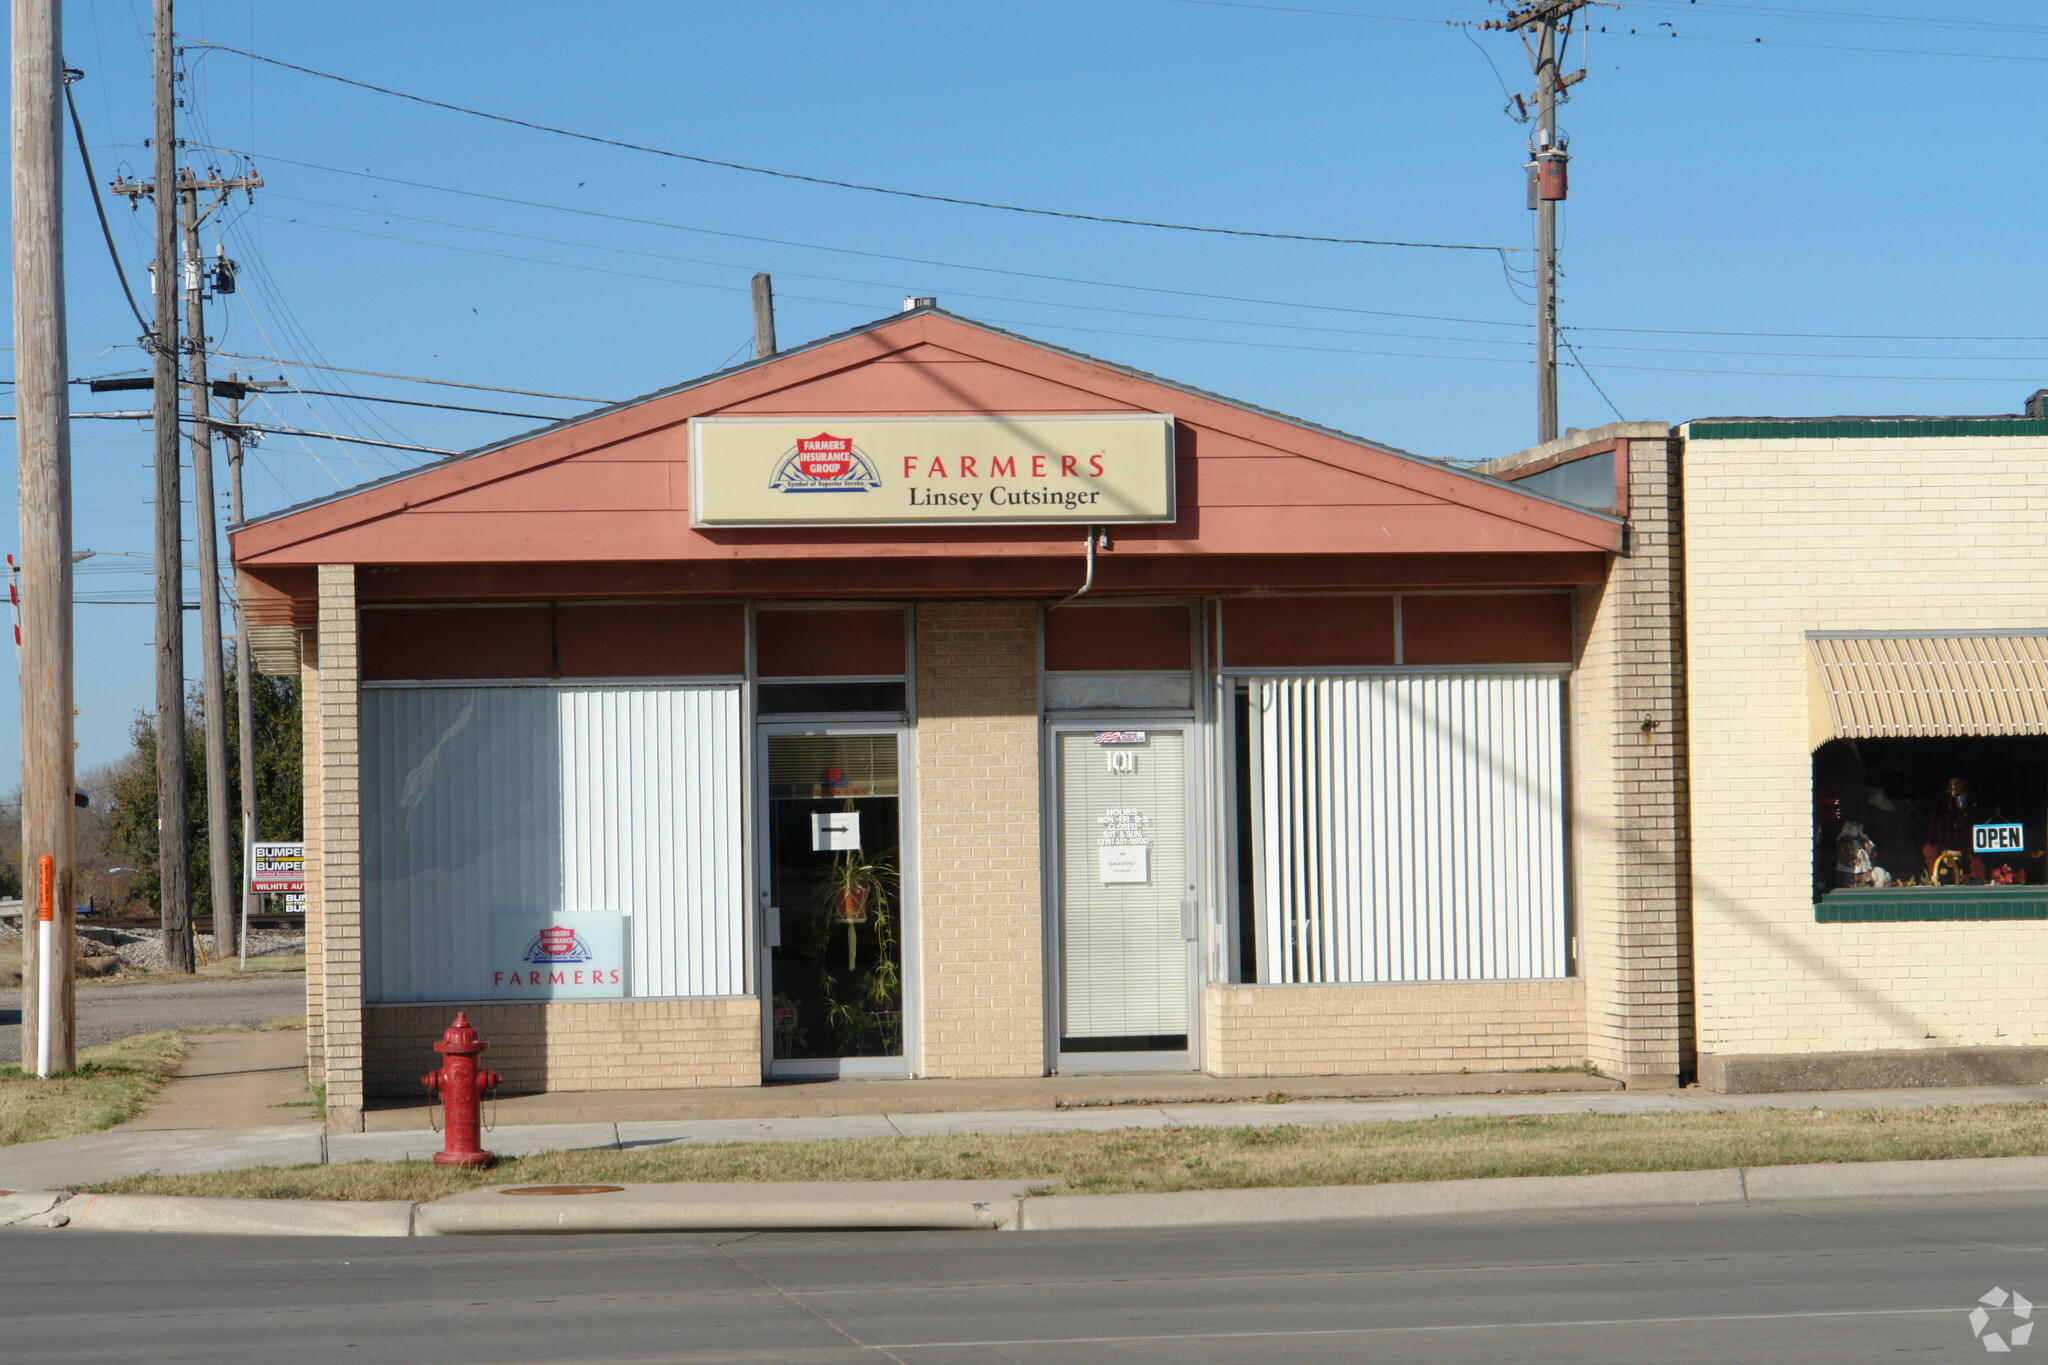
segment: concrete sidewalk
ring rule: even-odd
[[[1608,1093],[1622,1090],[1619,1082],[1578,1071],[1552,1072],[1444,1073],[1344,1076],[1215,1078],[1197,1072],[986,1079],[772,1081],[760,1086],[677,1090],[569,1091],[504,1097],[495,1101],[496,1121],[507,1126],[674,1120],[811,1118],[844,1115],[1063,1110],[1114,1106],[1545,1093]],[[365,1117],[366,1132],[393,1132],[429,1129],[429,1106],[423,1093],[419,1099],[373,1099]]]
[[[307,1086],[304,1034],[293,1030],[195,1035],[188,1039],[188,1052],[172,1078],[141,1115],[120,1126],[121,1131],[266,1128],[291,1121],[310,1124],[318,1120],[318,1101]]]
[[[1039,1230],[1419,1216],[1462,1212],[2048,1189],[2048,1157],[1938,1161],[1300,1189],[1028,1198],[1018,1182],[884,1182],[637,1186],[511,1198],[499,1187],[428,1204],[68,1195],[66,1190],[130,1175],[429,1158],[441,1140],[424,1126],[332,1135],[313,1120],[301,1068],[303,1034],[240,1034],[199,1037],[176,1077],[139,1119],[97,1134],[0,1148],[0,1225],[163,1231],[396,1236],[491,1232],[649,1231],[731,1228],[966,1227]],[[724,1106],[740,1096],[671,1095],[571,1122],[535,1121],[600,1111],[608,1096],[543,1096],[486,1106],[486,1146],[502,1155],[766,1141],[1376,1122],[1567,1113],[1664,1114],[1764,1109],[1859,1109],[2041,1101],[2048,1088],[2020,1086],[1729,1096],[1700,1091],[1627,1091],[1569,1072],[1563,1076],[1429,1077],[1433,1087],[1493,1086],[1492,1093],[1418,1093],[1417,1077],[1329,1078],[1306,1082],[1219,1083],[1208,1077],[1049,1078],[1044,1084],[886,1082],[790,1087],[745,1116],[643,1117],[663,1104]],[[1259,1103],[1276,1085],[1368,1093]],[[977,1109],[959,1108],[992,1095],[1004,1102]],[[425,1113],[388,1111],[409,1122]]]
[[[790,1118],[613,1121],[488,1127],[484,1146],[504,1157],[565,1150],[621,1150],[658,1146],[849,1138],[1282,1125],[1322,1126],[1351,1123],[1568,1113],[1637,1114],[1697,1113],[1755,1109],[1857,1109],[2040,1101],[2048,1092],[2041,1087],[2017,1086],[1728,1096],[1699,1091],[1528,1094],[1305,1101],[1277,1104],[1209,1103],[1135,1105],[1061,1110],[873,1113]],[[431,1130],[329,1134],[309,1123],[298,1122],[239,1128],[158,1129],[127,1125],[85,1136],[0,1148],[0,1187],[16,1189],[66,1188],[147,1173],[176,1174],[265,1166],[429,1159],[441,1141]]]

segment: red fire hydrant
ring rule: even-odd
[[[445,1056],[441,1068],[422,1077],[422,1084],[440,1099],[445,1115],[444,1149],[432,1158],[436,1164],[485,1167],[495,1162],[495,1155],[480,1148],[480,1099],[483,1091],[495,1089],[503,1081],[500,1073],[478,1067],[478,1058],[490,1046],[481,1040],[461,1011],[433,1050]]]

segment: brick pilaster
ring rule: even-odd
[[[1033,603],[923,603],[916,610],[918,866],[923,1037],[922,1072],[935,1077],[1035,1076],[1044,1074],[1043,920],[1040,866],[1038,655],[1039,612]]]

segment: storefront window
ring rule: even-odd
[[[1832,891],[1947,886],[2040,886],[2048,883],[2048,829],[2048,736],[1833,739],[1813,755],[1814,899],[1818,902]]]

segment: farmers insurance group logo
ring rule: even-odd
[[[548,965],[588,962],[593,956],[591,949],[572,928],[565,926],[550,926],[541,930],[529,944],[522,959],[529,963]]]
[[[769,485],[773,491],[787,493],[869,492],[879,489],[882,483],[866,454],[856,448],[851,439],[822,433],[815,436],[799,439],[778,465]]]

